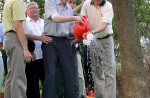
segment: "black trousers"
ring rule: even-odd
[[[27,93],[26,91],[27,95],[27,98],[40,98],[39,82],[40,79],[43,85],[44,77],[45,79],[44,71],[43,60],[42,59],[38,59],[38,60],[33,61],[35,62],[27,63],[26,65],[26,69],[27,83]]]
[[[74,59],[74,55],[72,51],[72,47],[70,41],[67,37],[52,37],[53,39],[53,41],[48,44],[46,44],[42,43],[43,57],[45,73],[45,80],[43,86],[43,94],[42,98],[56,98],[56,92],[55,82],[56,84],[55,78],[56,72],[56,68],[57,64],[59,66],[62,73],[62,76],[64,88],[64,98],[75,98],[75,70]]]
[[[7,56],[5,50],[0,51],[2,52],[2,56],[4,65],[5,76],[6,76],[8,72],[7,69]]]
[[[64,89],[62,77],[62,73],[58,65],[56,68],[56,81],[55,79],[56,83],[55,82],[56,86],[56,98],[64,98]],[[79,93],[79,86],[78,71],[78,66],[77,62],[78,64],[77,57],[77,51],[75,47],[76,46],[72,46],[72,50],[73,54],[75,57],[74,56],[75,70],[75,91],[76,95],[75,93],[75,98],[80,98]],[[71,39],[70,41],[72,41]]]

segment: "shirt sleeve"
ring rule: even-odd
[[[58,15],[58,14],[55,2],[52,0],[46,0],[45,3],[45,17],[47,18],[51,18],[52,15]]]
[[[13,16],[12,16],[14,21],[17,20],[25,20],[26,17],[25,12],[26,8],[23,1],[21,0],[15,0],[17,1],[13,2],[12,7],[13,11],[12,9]]]
[[[110,6],[106,8],[102,11],[102,22],[106,22],[110,24],[111,24],[113,19],[114,13],[113,15],[113,10],[112,6]]]
[[[25,21],[26,23],[26,30],[25,34],[30,34],[29,25],[27,20]]]
[[[4,35],[3,27],[4,26],[0,25],[0,43],[3,43],[3,39]]]
[[[87,16],[87,12],[86,11],[87,7],[87,3],[86,0],[82,6],[81,11],[81,15],[86,16]]]
[[[71,21],[70,24],[69,28],[69,32],[70,32],[74,29],[75,21]],[[70,9],[71,11],[73,17],[74,15],[72,8]]]

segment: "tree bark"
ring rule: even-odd
[[[122,70],[123,80],[123,98],[150,98],[148,90],[147,80],[146,67],[144,66],[143,57],[140,44],[136,21],[135,16],[134,4],[134,0],[111,0],[112,2],[115,15],[115,20],[117,28],[118,35],[120,47],[121,59]]]

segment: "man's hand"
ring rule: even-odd
[[[32,58],[33,60],[31,53],[27,50],[29,49],[25,49],[24,51],[23,49],[24,60],[27,64],[28,63],[32,61]]]
[[[52,38],[43,34],[40,36],[40,41],[42,41],[44,43],[49,44],[47,43],[52,42]]]
[[[87,34],[92,33],[90,31],[86,33],[85,33],[82,35],[83,39],[88,39],[86,38]]]
[[[79,23],[84,24],[84,23],[81,16],[74,16],[74,20]]]
[[[33,52],[31,52],[32,57],[32,61],[35,61],[36,59],[36,54]]]
[[[71,44],[74,45],[82,40],[77,39],[74,39]]]

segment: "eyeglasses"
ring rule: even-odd
[[[39,10],[39,8],[35,7],[31,7],[33,8],[29,8],[26,10]]]

